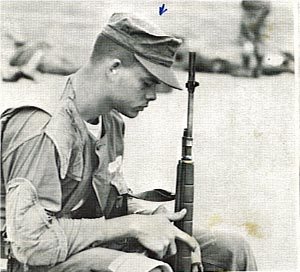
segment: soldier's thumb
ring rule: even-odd
[[[182,219],[183,219],[186,214],[187,210],[186,209],[182,209],[181,211],[173,213],[169,213],[167,216],[167,218],[171,221],[178,221]]]

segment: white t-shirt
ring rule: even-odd
[[[98,139],[100,138],[102,130],[102,118],[100,115],[98,119],[99,121],[99,123],[95,125],[87,122],[85,120],[84,122],[86,125],[89,131],[92,135]]]

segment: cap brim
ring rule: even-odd
[[[134,54],[134,55],[139,62],[153,75],[159,80],[165,84],[173,88],[180,90],[182,90],[182,89],[172,68],[161,65],[151,62],[144,58],[136,54]]]

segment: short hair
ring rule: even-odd
[[[138,62],[133,53],[129,51],[112,40],[101,34],[99,34],[94,45],[91,55],[90,59],[93,64],[95,64],[105,59],[106,58],[115,58],[119,59],[124,67],[130,67],[136,65]]]

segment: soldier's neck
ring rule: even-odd
[[[72,76],[72,84],[74,88],[75,94],[75,102],[77,106],[79,112],[83,119],[87,121],[94,119],[101,115],[105,114],[112,110],[112,104],[110,100],[109,94],[107,92],[107,88],[105,88],[105,81],[101,77],[101,73],[98,72],[97,74],[88,66],[84,66]]]

